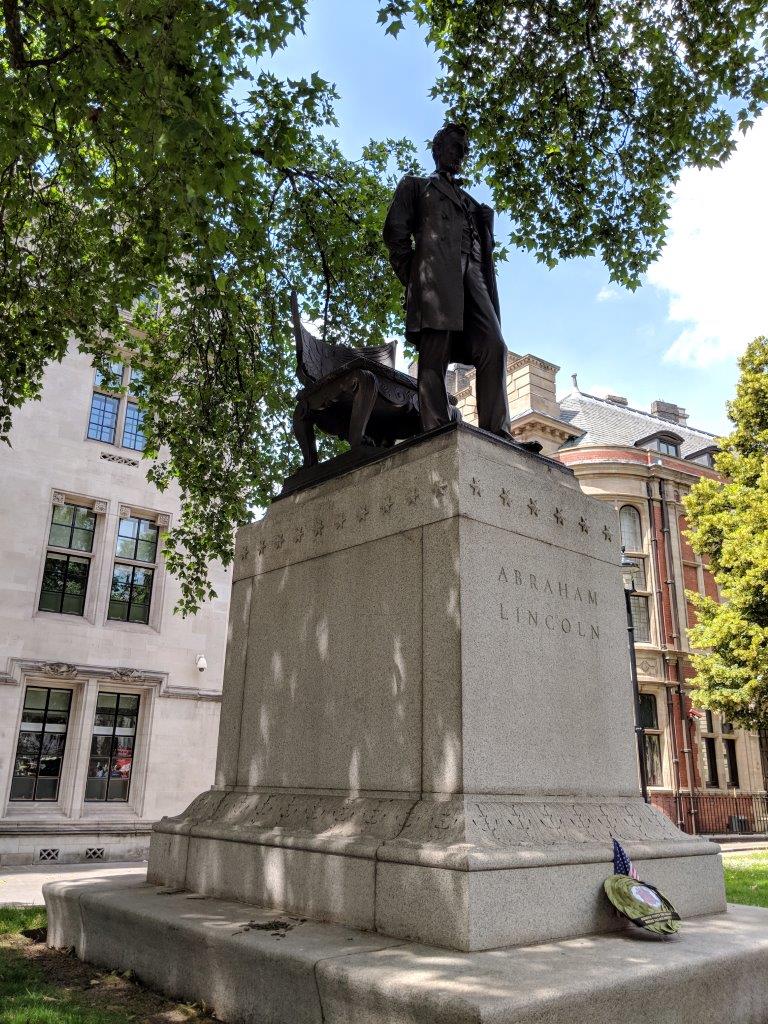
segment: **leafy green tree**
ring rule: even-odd
[[[401,291],[389,268],[379,231],[391,189],[414,155],[407,143],[372,143],[358,160],[349,160],[326,135],[333,124],[334,89],[316,73],[305,79],[282,81],[265,69],[265,60],[305,23],[304,0],[130,0],[60,0],[38,3],[4,0],[0,27],[0,436],[8,437],[13,407],[40,395],[44,366],[63,357],[72,339],[106,372],[110,361],[122,357],[144,373],[138,401],[144,411],[149,475],[163,488],[174,478],[181,486],[184,513],[167,540],[167,561],[182,583],[181,611],[193,611],[210,592],[206,568],[210,558],[232,559],[233,527],[269,501],[276,481],[297,457],[287,433],[294,379],[288,297],[292,286],[300,288],[307,317],[323,319],[327,337],[369,343],[399,329]]]
[[[114,358],[128,359],[144,373],[139,400],[145,415],[149,474],[161,487],[176,479],[183,493],[183,517],[168,538],[168,564],[182,583],[181,611],[193,611],[210,592],[205,569],[210,558],[232,559],[234,527],[271,499],[276,483],[297,458],[288,430],[293,374],[288,294],[297,285],[306,317],[322,322],[327,337],[369,343],[402,330],[401,295],[379,235],[393,185],[404,169],[416,168],[415,151],[406,141],[373,142],[353,161],[330,140],[335,92],[317,73],[299,80],[280,80],[268,71],[268,58],[305,27],[307,0],[3,0],[0,23],[0,437],[8,440],[13,408],[40,395],[44,368],[74,342],[105,370]],[[515,218],[514,240],[551,265],[558,258],[599,252],[617,280],[631,285],[660,247],[669,189],[684,164],[714,164],[728,156],[734,119],[745,128],[766,98],[763,3],[514,3],[509,0],[370,0],[386,30],[396,35],[411,12],[427,28],[445,69],[435,89],[476,136],[475,174],[488,178],[499,206]],[[740,100],[733,116],[721,97]]]
[[[721,590],[723,604],[696,593],[688,593],[696,608],[698,624],[689,631],[691,644],[702,652],[692,658],[695,671],[693,698],[697,704],[720,711],[726,719],[752,728],[768,724],[768,338],[761,337],[752,342],[740,361],[741,374],[734,402],[729,404],[729,415],[735,430],[721,442],[721,449],[716,458],[716,467],[725,480],[701,479],[685,500],[692,546],[705,558]]]
[[[600,254],[615,281],[633,289],[662,246],[672,186],[685,166],[710,167],[723,163],[734,149],[734,126],[745,130],[768,99],[768,8],[763,0],[560,0],[393,0],[380,3],[379,20],[396,36],[411,13],[427,29],[443,69],[432,93],[445,101],[451,115],[467,124],[473,140],[476,172],[491,184],[497,209],[509,212],[516,224],[511,241],[534,252],[549,267],[562,258]]]

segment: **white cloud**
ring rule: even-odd
[[[768,191],[765,184],[768,161],[768,115],[762,114],[745,137],[739,136],[738,148],[723,168],[699,170],[687,169],[681,177],[672,206],[667,244],[660,259],[648,270],[648,281],[669,296],[668,320],[685,325],[663,358],[667,361],[704,368],[739,355],[755,336],[768,332],[768,287],[766,276],[768,237]]]
[[[607,286],[603,286],[596,295],[596,302],[603,302],[610,301],[620,297],[620,293],[617,289]]]

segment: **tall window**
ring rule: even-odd
[[[90,508],[70,503],[54,506],[49,531],[48,545],[38,608],[42,611],[49,611],[83,616],[93,545],[96,517]]]
[[[139,451],[144,451],[146,444],[146,440],[142,430],[144,415],[135,402],[128,401],[126,405],[125,421],[124,424],[122,446],[128,448]]]
[[[627,556],[638,565],[634,575],[634,584],[637,592],[632,594],[630,600],[635,642],[647,643],[651,640],[650,621],[650,592],[644,548],[641,517],[637,508],[631,505],[623,505],[619,514],[622,545]]]
[[[108,619],[148,624],[158,545],[158,527],[153,521],[138,517],[128,517],[120,520],[116,548],[116,560],[114,564],[108,614]]]
[[[95,372],[94,384],[87,436],[91,439],[115,445],[119,436],[122,447],[138,451],[144,451],[146,443],[143,427],[144,414],[136,401],[135,394],[141,384],[142,376],[139,370],[127,367],[120,362],[110,363],[108,373]]]
[[[62,761],[65,747],[71,700],[71,690],[37,687],[27,687],[25,697],[14,765],[10,797],[11,801],[55,801],[58,797]]]
[[[739,788],[739,778],[736,751],[736,740],[733,738],[723,738],[723,746],[725,769],[726,785],[731,788]]]
[[[85,801],[128,801],[139,704],[139,695],[99,692],[91,744],[91,751],[85,796]]]
[[[714,734],[714,724],[712,712],[707,710],[702,721],[702,764],[704,783],[707,788],[719,788],[719,778],[717,762],[716,740]]]
[[[645,770],[647,783],[651,786],[663,786],[661,747],[661,731],[659,727],[656,696],[651,693],[641,693],[639,697],[639,711],[640,723],[644,730],[643,743]]]

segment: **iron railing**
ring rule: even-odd
[[[729,796],[724,794],[710,794],[695,791],[694,794],[681,793],[677,803],[673,797],[667,795],[652,798],[652,802],[661,809],[686,832],[691,833],[722,835],[751,835],[768,833],[768,796],[764,794]]]

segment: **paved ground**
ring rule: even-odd
[[[50,864],[38,864],[16,867],[0,868],[0,905],[43,905],[42,888],[44,883],[56,880],[71,880],[83,878],[104,879],[108,878],[123,879],[145,874],[147,869],[146,861],[138,862],[93,863],[64,865]]]
[[[768,850],[768,840],[764,837],[752,840],[735,841],[728,839],[714,839],[720,845],[723,852],[742,852],[758,850]]]

